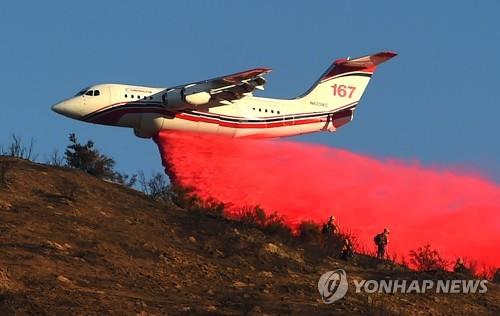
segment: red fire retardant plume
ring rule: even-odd
[[[481,265],[500,266],[500,186],[478,175],[439,168],[424,167],[415,162],[405,162],[389,159],[381,160],[339,149],[287,140],[258,140],[229,138],[218,136],[169,132],[161,132],[156,138],[165,167],[172,180],[186,186],[192,187],[199,196],[206,199],[213,198],[237,208],[259,205],[269,213],[275,211],[284,216],[292,227],[304,219],[323,223],[331,214],[336,217],[341,229],[348,230],[357,235],[361,244],[369,250],[374,250],[373,236],[386,227],[390,229],[389,252],[408,257],[408,251],[429,243],[450,261],[459,256],[479,261]]]

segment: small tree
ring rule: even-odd
[[[445,270],[449,263],[441,257],[437,250],[431,248],[431,247],[428,243],[426,246],[420,247],[416,250],[411,250],[409,254],[410,258],[410,263],[419,271],[424,271]]]
[[[170,195],[170,187],[167,180],[166,176],[158,172],[152,174],[151,178],[147,179],[144,174],[141,170],[138,175],[138,182],[140,186],[142,191],[149,197],[155,200],[168,200]]]
[[[76,135],[73,133],[69,135],[70,142],[65,151],[66,166],[82,170],[97,177],[108,180],[130,187],[134,185],[137,179],[137,175],[129,175],[120,173],[114,170],[115,160],[101,153],[96,148],[95,150],[93,141],[88,140],[86,144],[82,144],[77,141]],[[53,164],[57,165],[58,161],[57,152],[51,158]]]
[[[69,136],[70,143],[67,147],[65,154],[66,163],[68,167],[79,169],[97,177],[112,180],[115,178],[115,173],[113,169],[115,162],[112,158],[100,153],[97,149],[94,148],[94,142],[89,140],[86,144],[81,144],[78,142],[75,134],[71,133]]]

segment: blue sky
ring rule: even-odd
[[[7,143],[12,132],[26,139],[34,137],[40,160],[56,148],[63,152],[69,132],[76,132],[81,140],[93,139],[102,151],[117,159],[119,169],[128,172],[162,170],[159,155],[154,142],[135,138],[131,130],[87,124],[62,117],[50,111],[50,106],[93,83],[115,82],[165,87],[195,81],[259,66],[267,66],[275,69],[269,76],[264,96],[293,97],[305,91],[335,58],[357,56],[384,50],[394,50],[400,55],[379,68],[355,114],[355,119],[335,134],[318,134],[296,137],[299,141],[319,143],[377,156],[421,161],[426,165],[464,165],[481,170],[499,182],[500,176],[500,107],[498,101],[500,58],[500,1],[414,1],[296,1],[58,1],[1,1],[0,6],[0,83],[2,94],[0,125],[0,143]]]

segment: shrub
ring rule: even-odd
[[[168,194],[172,202],[178,206],[185,209],[199,209],[203,204],[201,200],[198,196],[193,193],[193,188],[185,187],[175,183],[172,183],[168,188]]]
[[[440,255],[437,250],[431,248],[429,244],[426,245],[415,250],[411,250],[409,254],[410,259],[409,260],[412,266],[418,271],[428,271],[445,270],[449,263],[443,259]]]
[[[168,184],[166,176],[158,172],[152,174],[152,176],[148,179],[145,177],[144,172],[140,171],[138,174],[138,182],[141,190],[149,197],[155,200],[169,200],[171,193],[169,184]]]
[[[297,236],[300,241],[307,242],[312,242],[319,243],[321,240],[321,235],[322,235],[320,226],[316,223],[311,221],[304,221],[299,224],[298,228],[298,232]]]
[[[285,222],[284,218],[275,212],[267,216],[263,230],[264,232],[278,236],[287,241],[293,237],[292,231]]]
[[[76,200],[79,187],[80,186],[76,183],[67,179],[63,178],[61,181],[56,184],[56,187],[62,197],[70,201],[74,201]]]
[[[58,167],[64,166],[65,162],[65,158],[61,155],[60,155],[58,150],[56,149],[55,148],[46,161],[47,164]]]
[[[65,157],[67,166],[85,171],[85,172],[98,177],[111,180],[115,177],[115,173],[113,169],[115,162],[113,159],[101,153],[96,149],[95,150],[93,141],[89,141],[85,144],[80,144],[77,140],[76,135],[73,133],[69,135],[70,142],[65,152]]]
[[[137,176],[135,175],[130,176],[125,174],[120,173],[114,170],[115,160],[99,152],[94,146],[94,142],[90,140],[85,144],[79,143],[75,134],[71,133],[69,136],[70,143],[65,150],[65,154],[66,166],[84,171],[85,172],[94,176],[128,186],[132,186],[136,183]],[[56,159],[57,164],[57,157],[54,153],[53,159]]]
[[[267,217],[265,211],[261,208],[258,206],[252,207],[254,208],[249,207],[241,209],[236,216],[241,223],[252,226],[257,226],[264,227],[266,224]]]
[[[293,236],[292,231],[285,222],[284,218],[275,212],[268,215],[263,209],[258,206],[250,207],[244,208],[238,211],[234,217],[242,224],[246,226],[257,228],[268,234],[274,235],[279,237],[286,241],[290,241]]]
[[[496,283],[500,283],[500,268],[482,263],[476,260],[468,258],[463,258],[463,261],[465,269],[462,273],[472,276],[479,279],[488,279]],[[495,280],[496,277],[496,282]]]
[[[224,203],[214,200],[209,200],[205,202],[204,202],[202,207],[204,212],[208,212],[210,214],[218,216],[224,216],[225,211],[225,207]]]
[[[114,177],[112,180],[116,183],[129,187],[133,187],[137,181],[137,175],[133,174],[134,175],[130,175],[123,173],[116,172],[114,173]]]
[[[33,138],[30,141],[28,145],[24,144],[22,138],[12,133],[12,139],[10,144],[4,149],[2,146],[0,149],[0,154],[7,156],[12,157],[29,160],[35,160],[36,156],[34,153],[34,146],[35,142]]]

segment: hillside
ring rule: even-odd
[[[6,171],[5,181],[0,180],[0,315],[84,315],[245,314],[352,315],[500,315],[500,287],[490,283],[486,294],[412,294],[376,295],[356,294],[350,286],[347,296],[329,306],[322,302],[317,289],[317,283],[321,273],[338,268],[345,268],[350,278],[383,279],[387,277],[407,279],[436,279],[443,275],[417,273],[378,264],[360,257],[348,263],[307,250],[298,242],[284,242],[277,237],[214,214],[182,209],[172,203],[154,202],[140,192],[95,178],[79,171],[47,166],[12,158],[0,157],[0,164]]]

